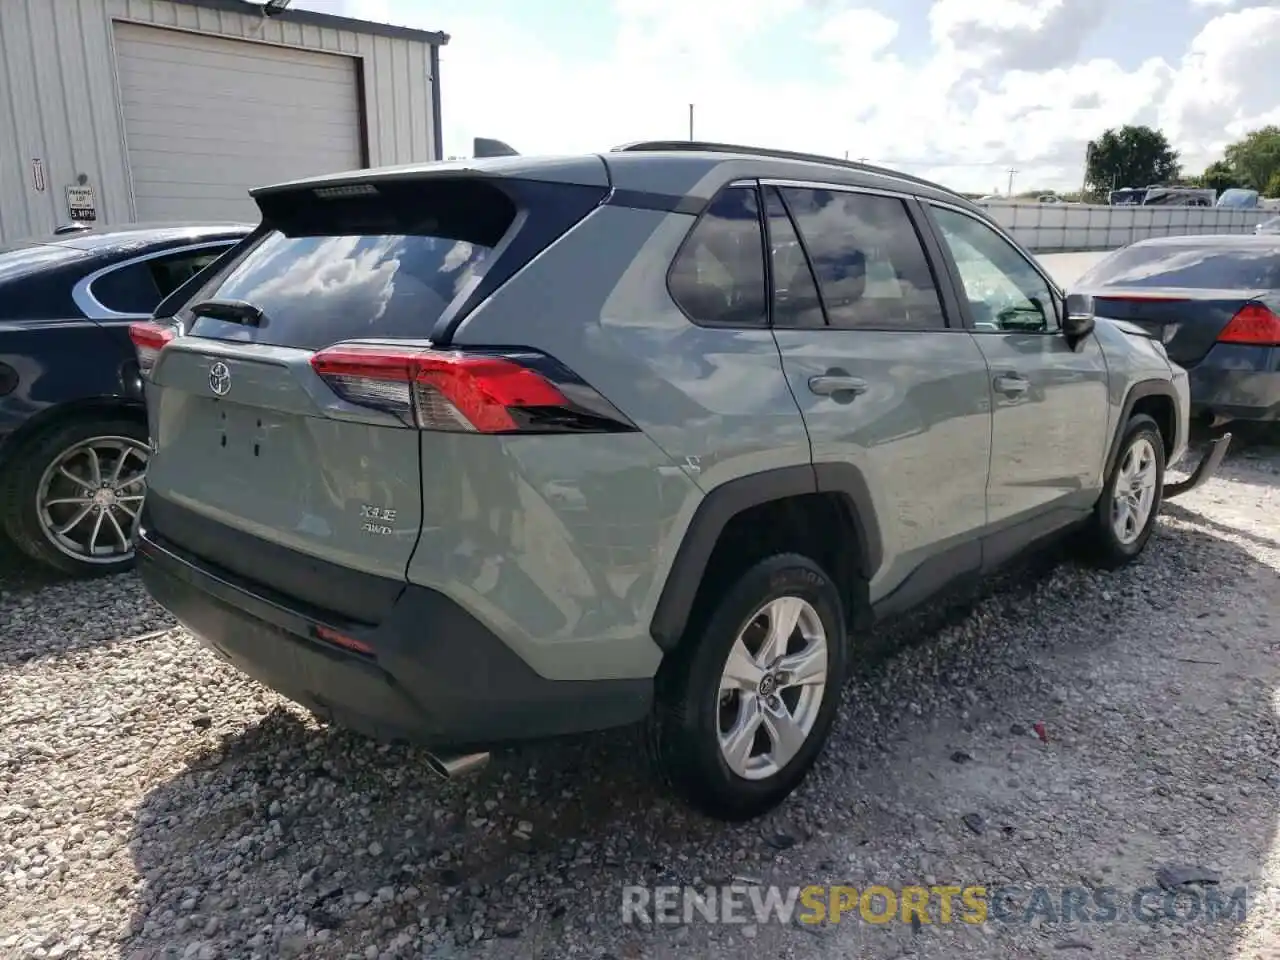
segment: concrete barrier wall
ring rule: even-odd
[[[1005,201],[981,201],[977,204],[983,207],[1020,242],[1036,252],[1109,250],[1149,237],[1225,233],[1252,233],[1256,224],[1277,215],[1275,211],[1257,209],[1247,210],[1215,207],[1121,206]]]

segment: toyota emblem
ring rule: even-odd
[[[210,388],[215,395],[222,396],[226,395],[231,387],[231,377],[230,370],[224,362],[217,361],[210,368],[208,380]]]

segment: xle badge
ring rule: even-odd
[[[393,532],[389,524],[394,522],[396,518],[396,510],[364,504],[360,508],[362,522],[362,531],[369,534],[384,536],[389,535]]]

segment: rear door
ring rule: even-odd
[[[929,208],[972,325],[974,338],[989,366],[994,407],[988,511],[992,526],[1011,528],[1010,535],[992,541],[987,562],[995,562],[1022,545],[1021,538],[1046,533],[1093,503],[1108,441],[1107,365],[1096,338],[1090,337],[1073,346],[1060,332],[1061,297],[1045,275],[1010,242],[980,219],[958,209],[930,204]]]
[[[980,563],[977,535],[986,521],[985,497],[990,453],[991,419],[985,362],[968,331],[947,326],[943,304],[913,218],[911,202],[900,197],[850,189],[786,183],[762,184],[770,242],[775,334],[789,383],[808,427],[815,464],[847,464],[863,474],[874,500],[884,559],[871,584],[873,602],[884,598],[914,573],[923,591]]]
[[[402,375],[413,351],[426,348],[435,323],[475,293],[500,257],[495,252],[517,220],[518,206],[504,190],[476,179],[393,182],[347,190],[305,189],[263,197],[264,224],[259,239],[228,260],[176,315],[184,334],[165,346],[151,371],[148,396],[155,452],[149,471],[148,527],[173,543],[238,574],[361,619],[366,613],[348,597],[325,595],[323,581],[304,578],[307,556],[378,577],[402,579],[421,529],[420,448],[425,436],[415,425],[415,406],[425,394],[404,376],[386,376],[388,364],[399,364]],[[320,368],[312,362],[324,348],[352,340],[379,341],[392,354],[369,362],[384,369],[362,370],[359,350]],[[285,575],[283,561],[298,568]]]

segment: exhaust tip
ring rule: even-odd
[[[433,754],[428,754],[427,763],[432,772],[446,780],[451,780],[477,773],[488,764],[490,757],[488,752],[449,756],[440,756]]]

